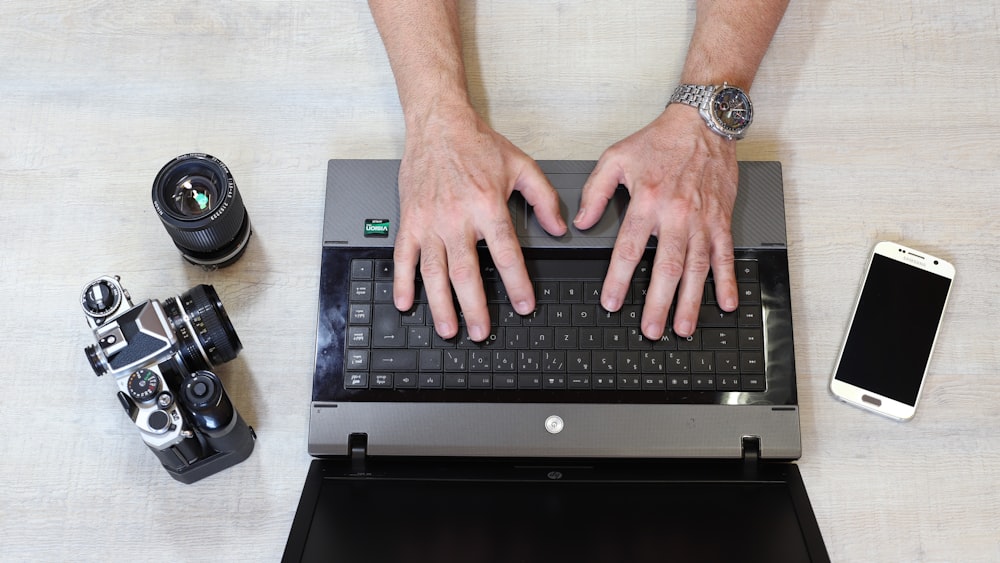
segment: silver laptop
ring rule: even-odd
[[[777,162],[741,162],[733,228],[741,306],[731,314],[717,307],[709,277],[696,335],[682,339],[669,331],[658,342],[644,338],[638,324],[656,240],[650,239],[647,258],[637,269],[628,300],[619,312],[610,313],[599,306],[600,290],[628,195],[621,187],[597,227],[555,238],[542,231],[524,200],[515,194],[508,204],[536,291],[537,309],[528,317],[513,313],[485,246],[478,250],[494,330],[487,342],[472,342],[463,331],[448,341],[434,334],[430,310],[420,293],[411,311],[397,312],[392,303],[392,251],[399,215],[397,182],[398,160],[330,160],[328,173],[316,348],[308,446],[314,460],[286,547],[285,560],[409,560],[448,561],[655,560],[670,553],[689,553],[698,560],[827,560],[825,547],[795,464],[801,450],[781,169]],[[592,161],[539,161],[540,166],[559,193],[565,218],[575,216],[582,186],[594,166]],[[608,560],[602,553],[634,554]]]

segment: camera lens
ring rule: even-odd
[[[213,286],[204,284],[195,287],[176,298],[167,299],[163,305],[165,311],[178,338],[181,357],[187,367],[192,371],[202,370],[234,359],[242,348],[242,344]]]
[[[207,269],[215,269],[230,265],[243,255],[252,232],[250,222],[239,191],[229,170],[221,160],[206,154],[192,153],[177,157],[165,165],[156,176],[152,189],[153,205],[165,228],[184,258],[189,262]]]

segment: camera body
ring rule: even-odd
[[[242,345],[212,285],[199,285],[180,295],[163,301],[150,300],[134,305],[117,277],[104,276],[88,283],[81,297],[81,303],[97,343],[84,350],[97,376],[112,374],[119,389],[118,399],[146,443],[172,477],[184,483],[192,483],[243,461],[252,453],[256,435],[236,410],[217,375],[211,371],[214,366],[235,359]]]

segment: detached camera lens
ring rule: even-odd
[[[165,165],[157,175],[152,188],[152,201],[163,225],[184,258],[189,262],[207,269],[215,269],[230,265],[241,257],[251,236],[251,225],[239,191],[228,168],[218,159],[207,154],[193,153],[177,157]]]

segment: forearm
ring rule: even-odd
[[[789,0],[698,0],[695,26],[680,82],[698,84],[719,84],[725,81],[745,89],[749,89],[774,34],[783,16]]]
[[[462,51],[457,0],[369,0],[369,5],[387,52],[395,79],[407,126],[425,119],[430,112],[439,107],[470,107]]]

